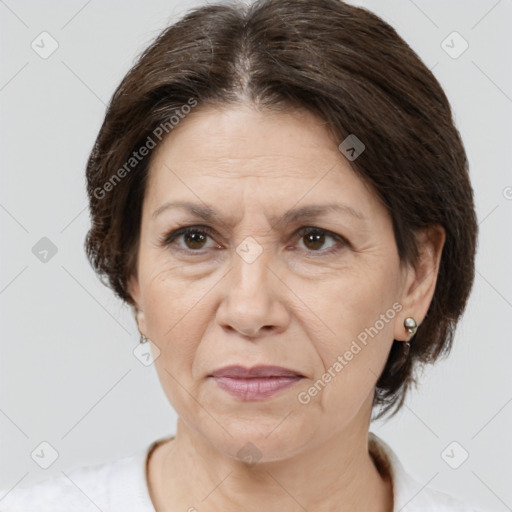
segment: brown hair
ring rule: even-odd
[[[115,91],[87,165],[86,176],[92,224],[84,245],[91,265],[121,299],[134,306],[126,282],[136,268],[142,206],[150,154],[133,159],[134,153],[151,139],[192,101],[199,105],[223,105],[248,102],[262,109],[282,110],[297,107],[307,109],[323,119],[338,142],[354,133],[365,145],[365,150],[351,165],[361,178],[370,184],[391,213],[400,261],[414,263],[419,255],[414,234],[422,228],[438,223],[447,231],[435,291],[427,314],[412,341],[408,358],[398,371],[391,371],[400,359],[401,342],[395,341],[375,390],[374,405],[381,407],[377,419],[394,408],[394,415],[402,405],[409,386],[416,382],[412,371],[420,363],[431,363],[450,352],[456,323],[463,312],[473,283],[477,225],[465,151],[453,120],[449,102],[436,78],[390,25],[366,9],[351,6],[339,0],[260,0],[252,4],[210,5],[194,9],[166,30],[146,49]]]

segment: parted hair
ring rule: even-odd
[[[399,368],[402,343],[395,340],[374,393],[374,418],[396,413],[402,407],[407,390],[417,382],[415,369],[447,355],[452,347],[455,329],[467,303],[474,279],[474,263],[478,230],[466,154],[445,93],[432,72],[390,25],[370,11],[336,0],[258,0],[250,4],[226,2],[191,9],[166,29],[143,51],[115,91],[87,163],[86,173],[91,223],[85,242],[86,256],[102,281],[129,305],[135,306],[126,283],[136,268],[142,208],[152,150],[137,151],[151,140],[155,144],[173,130],[169,119],[183,116],[185,104],[224,106],[248,103],[264,111],[284,111],[297,108],[307,109],[325,122],[333,137],[340,143],[352,133],[366,145],[364,151],[349,165],[370,186],[390,212],[400,261],[414,264],[419,256],[416,233],[432,225],[441,225],[446,233],[435,291],[426,316],[411,341],[409,356]]]

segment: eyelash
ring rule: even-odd
[[[342,236],[324,229],[310,226],[301,228],[295,233],[295,237],[301,238],[307,235],[314,234],[323,234],[333,239],[338,242],[338,245],[326,250],[307,250],[310,254],[319,253],[319,256],[330,255],[342,249],[339,245],[351,247],[351,244]],[[206,226],[187,226],[163,235],[159,241],[159,245],[163,247],[170,246],[178,237],[192,233],[206,234],[211,238],[213,238],[214,234],[212,229]],[[189,254],[202,255],[205,250],[199,250],[185,249],[178,247],[179,250]]]

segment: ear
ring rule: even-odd
[[[141,296],[140,287],[137,275],[134,273],[129,277],[127,285],[128,290],[134,302],[132,308],[139,332],[142,334],[147,335],[146,324],[145,317],[143,309],[141,305]]]
[[[400,302],[403,307],[399,320],[395,325],[394,339],[407,342],[411,337],[403,324],[406,317],[413,317],[419,326],[423,321],[428,311],[435,290],[442,252],[446,237],[445,229],[437,224],[422,229],[416,233],[419,257],[415,265],[409,265],[405,266],[402,293]]]

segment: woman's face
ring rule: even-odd
[[[177,126],[154,153],[143,208],[137,274],[129,284],[140,311],[137,317],[139,328],[160,350],[155,363],[164,391],[186,428],[207,440],[216,450],[233,457],[244,456],[244,450],[257,450],[263,460],[279,460],[313,447],[339,432],[367,432],[375,384],[385,364],[393,339],[408,339],[402,319],[414,313],[407,292],[413,278],[410,268],[400,266],[389,213],[368,187],[356,175],[323,124],[310,113],[259,113],[246,106],[222,109],[197,109]],[[264,370],[258,381],[226,368],[234,365],[248,369],[259,366],[282,367]],[[178,201],[210,212],[212,217],[204,218],[190,208],[167,205]],[[170,235],[187,225],[196,227],[189,234]]]

